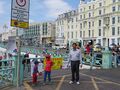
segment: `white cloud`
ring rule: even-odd
[[[72,9],[72,7],[66,2],[64,1],[66,0],[44,0],[43,2],[45,8],[46,6],[47,13],[47,17],[54,18],[58,16],[58,15],[63,13],[67,11]]]

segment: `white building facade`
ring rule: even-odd
[[[4,31],[1,35],[1,39],[3,43],[3,41],[8,41],[9,37],[12,36],[16,36],[16,28],[13,28],[9,29],[9,31],[5,32]]]
[[[80,0],[80,3],[77,9],[66,13],[59,15],[56,21],[56,41],[58,44],[62,43],[67,44],[67,42],[76,41],[81,41],[83,46],[84,45],[87,44],[89,40],[91,40],[95,43],[99,43],[103,46],[106,46],[114,43],[115,45],[120,44],[120,0],[91,0],[91,1],[86,3],[84,0]],[[65,37],[61,39],[60,37],[64,37],[63,36]]]
[[[46,44],[54,42],[55,36],[55,23],[53,22],[44,22],[40,23],[34,23],[30,24],[29,29],[25,29],[24,32],[23,37],[25,41],[25,42],[29,43],[29,45],[34,43],[34,45]]]
[[[68,42],[69,44],[73,41],[79,41],[78,34],[78,22],[77,24],[78,17],[77,19],[78,11],[77,10],[74,10],[70,11],[66,13],[59,15],[59,16],[56,21],[56,44],[62,45],[60,44],[66,45]]]

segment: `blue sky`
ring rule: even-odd
[[[57,14],[58,15],[69,10],[76,9],[78,6],[80,0],[30,0],[30,22],[38,22],[45,21],[54,20],[57,18]],[[8,24],[6,25],[10,26],[10,22],[11,10],[11,0],[0,0],[0,28],[2,28],[4,24]],[[0,32],[2,32],[1,29]]]

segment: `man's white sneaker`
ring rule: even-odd
[[[77,85],[81,84],[79,83],[81,82],[76,82]]]
[[[70,81],[69,84],[73,84],[73,81]]]

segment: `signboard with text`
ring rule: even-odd
[[[28,28],[29,26],[29,10],[30,0],[12,0],[11,13],[11,26],[15,27],[24,28]]]

